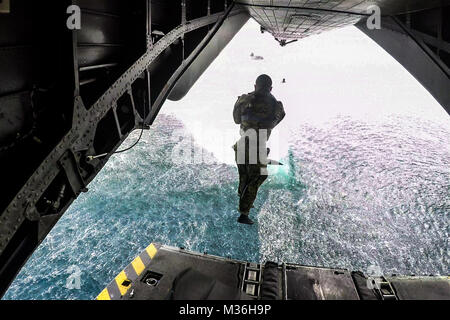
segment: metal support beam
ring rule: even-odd
[[[186,24],[186,0],[181,0],[181,24]]]
[[[394,17],[383,17],[382,22],[383,28],[379,30],[369,30],[364,20],[357,24],[356,26],[384,49],[400,63],[427,89],[450,115],[450,77],[448,69],[445,65],[423,42],[407,29],[407,27]]]
[[[151,17],[152,13],[152,9],[151,0],[146,0],[146,36],[147,50],[149,50],[153,44],[152,39],[152,24],[151,26],[152,21]]]
[[[226,12],[221,18],[208,33],[206,37],[203,40],[189,56],[179,68],[175,71],[158,97],[152,106],[152,110],[150,114],[150,120],[152,124],[153,122],[162,106],[162,105],[167,98],[177,82],[183,74],[200,54],[205,48],[218,31],[230,14],[233,9],[234,5],[233,4],[229,6]]]
[[[193,20],[188,23],[176,27],[165,35],[155,44],[147,43],[147,51],[138,59],[103,93],[87,111],[79,95],[73,97],[78,91],[68,93],[68,97],[72,97],[73,109],[72,126],[45,158],[11,201],[1,216],[0,225],[0,296],[4,293],[15,276],[34,250],[45,237],[67,208],[84,188],[98,173],[129,134],[121,132],[118,118],[114,111],[115,123],[121,135],[119,139],[109,147],[104,156],[92,160],[89,165],[93,170],[79,175],[75,174],[77,170],[68,162],[61,163],[60,159],[71,149],[76,163],[81,163],[80,154],[91,154],[95,151],[93,145],[95,133],[99,123],[124,94],[128,94],[133,83],[144,75],[147,79],[147,94],[150,102],[150,80],[149,67],[162,53],[186,33],[217,23],[225,14],[222,12]],[[47,216],[41,216],[35,206],[52,183],[57,188],[60,180],[55,180],[62,171],[66,175],[74,195],[67,198],[58,213]],[[79,69],[77,62],[73,55],[66,52],[65,57],[71,57],[71,72],[67,72],[68,77],[78,73]],[[147,42],[151,31],[151,11],[149,5],[147,13]],[[75,54],[76,41],[70,36],[70,49]],[[149,122],[150,116],[147,111],[144,124]],[[16,241],[26,241],[26,248]],[[30,228],[25,235],[21,233],[25,228]],[[66,83],[75,83],[74,78]],[[152,109],[153,117],[156,113]]]

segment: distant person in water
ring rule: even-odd
[[[280,123],[285,116],[283,105],[279,100],[278,102],[271,93],[272,87],[272,79],[267,75],[263,74],[256,79],[255,88],[253,92],[240,96],[234,107],[233,113],[233,117],[236,124],[240,124],[240,132],[241,138],[233,147],[235,151],[235,159],[238,167],[239,177],[239,182],[238,193],[240,198],[239,203],[239,209],[240,215],[238,222],[246,224],[253,224],[253,222],[249,217],[250,210],[253,206],[259,188],[267,178],[267,157],[270,150],[265,146],[273,128]]]

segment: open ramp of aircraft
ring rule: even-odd
[[[181,100],[196,81],[250,17],[261,25],[261,32],[270,32],[281,45],[332,29],[354,24],[392,55],[430,92],[450,115],[450,1],[401,0],[397,1],[325,0],[272,1],[268,0],[144,0],[131,2],[122,0],[74,1],[63,0],[53,3],[22,0],[5,0],[0,2],[0,159],[1,195],[0,202],[0,295],[4,293],[23,265],[70,205],[94,178],[114,153],[123,151],[119,147],[133,130],[151,127],[166,99]],[[382,29],[368,28],[367,22],[374,13],[367,8],[376,4],[380,10]],[[80,8],[81,26],[72,30],[68,21],[77,10],[67,10],[75,4]]]

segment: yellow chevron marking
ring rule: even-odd
[[[107,288],[105,288],[97,297],[96,299],[99,300],[111,300]]]
[[[156,247],[155,247],[152,242],[152,244],[149,245],[146,249],[146,250],[152,260],[155,255],[156,255],[157,251]]]
[[[126,280],[130,281],[127,277],[124,271],[121,271],[117,277],[116,276],[115,280],[117,284],[119,289],[122,296],[126,293],[131,284],[131,283],[127,286],[121,284]]]
[[[121,271],[115,278],[116,283],[122,296],[127,292],[131,285],[131,282],[127,277],[124,271]],[[138,276],[142,273],[145,268],[145,266],[141,258],[138,255],[131,263],[135,271]],[[157,249],[152,242],[145,250],[146,250],[151,259],[153,259],[157,252]],[[98,300],[112,300],[106,287],[96,298]],[[127,285],[123,285],[124,281],[129,281],[130,283]]]
[[[145,266],[140,257],[138,255],[131,263],[137,275],[139,276],[145,268]]]

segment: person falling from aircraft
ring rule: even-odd
[[[238,219],[238,223],[253,224],[253,222],[249,217],[250,210],[253,206],[259,188],[267,178],[267,165],[270,163],[267,157],[270,151],[266,146],[272,130],[284,119],[285,113],[282,102],[278,101],[271,93],[272,89],[272,80],[268,75],[264,74],[256,78],[255,89],[253,92],[241,95],[238,99],[234,107],[233,114],[234,122],[240,125],[240,133],[241,137],[232,148],[235,150],[235,159],[238,167],[239,179],[238,196],[239,194],[239,209],[240,215]]]
[[[261,56],[256,55],[252,52],[250,55],[251,59],[256,60],[263,60],[265,59]]]

